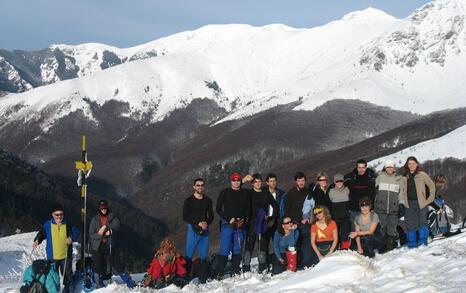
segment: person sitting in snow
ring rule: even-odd
[[[312,266],[316,264],[326,256],[332,254],[335,250],[337,246],[338,242],[338,230],[336,222],[332,219],[329,210],[326,206],[322,205],[317,205],[313,210],[313,223],[311,227],[311,244],[313,251],[311,262]]]
[[[380,226],[380,221],[378,216],[376,212],[371,211],[372,205],[372,201],[367,197],[365,197],[360,200],[359,206],[360,205],[361,214],[357,216],[354,222],[355,227],[355,231],[350,233],[350,238],[355,239],[357,247],[357,252],[365,256],[372,257],[376,256],[375,255],[375,250],[378,250],[382,248],[384,244],[384,238]]]
[[[176,248],[172,239],[164,239],[161,243],[159,248],[156,253],[147,271],[147,274],[144,281],[144,286],[158,289],[166,287],[173,284],[179,287],[182,287],[188,283],[185,278],[187,274],[186,267],[186,261],[181,257]]]
[[[293,258],[293,252],[295,253],[294,262],[295,267],[297,260],[296,249],[296,245],[299,236],[299,232],[297,224],[292,222],[291,217],[286,217],[279,220],[278,225],[273,238],[273,248],[275,257],[272,269],[272,273],[273,275],[281,273],[287,269],[293,270],[291,262],[293,262],[293,259],[288,260],[288,258]]]

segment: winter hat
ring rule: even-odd
[[[241,174],[238,172],[233,172],[229,177],[229,179],[233,181],[234,180],[241,180],[242,178]]]
[[[383,166],[388,167],[395,167],[394,162],[391,160],[386,160],[385,163],[385,165]]]
[[[64,211],[63,206],[59,204],[55,204],[52,208],[51,213],[53,213],[57,211],[62,211],[62,212]]]
[[[100,200],[99,203],[99,210],[102,209],[108,209],[108,204],[106,200]]]
[[[334,179],[335,183],[337,181],[342,181],[344,180],[344,176],[341,174],[337,174],[335,176],[334,174]]]

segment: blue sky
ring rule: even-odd
[[[195,29],[208,24],[243,23],[259,26],[274,23],[282,23],[295,27],[311,27],[324,24],[330,21],[339,19],[348,12],[372,7],[380,9],[398,18],[407,17],[411,12],[429,1],[421,0],[291,0],[278,1],[274,0],[143,0],[1,0],[0,33],[0,49],[21,49],[30,50],[44,48],[50,45],[59,43],[74,44],[89,42],[98,42],[121,47],[128,47],[140,44],[178,32]]]

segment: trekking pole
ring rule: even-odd
[[[240,256],[241,254],[242,248],[241,244],[241,240],[240,235],[239,227],[236,227],[237,235],[238,245],[240,252]],[[244,272],[245,271],[241,270],[242,271],[242,275],[244,278]]]
[[[33,244],[33,247],[30,253],[26,255],[27,257],[31,262],[31,264],[34,260],[32,257],[36,249],[36,246],[35,248]]]

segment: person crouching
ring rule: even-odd
[[[159,289],[166,287],[173,284],[179,287],[183,287],[188,283],[185,278],[187,273],[185,265],[186,265],[186,261],[181,257],[176,248],[172,239],[164,239],[161,243],[147,272],[144,282],[144,286]]]

